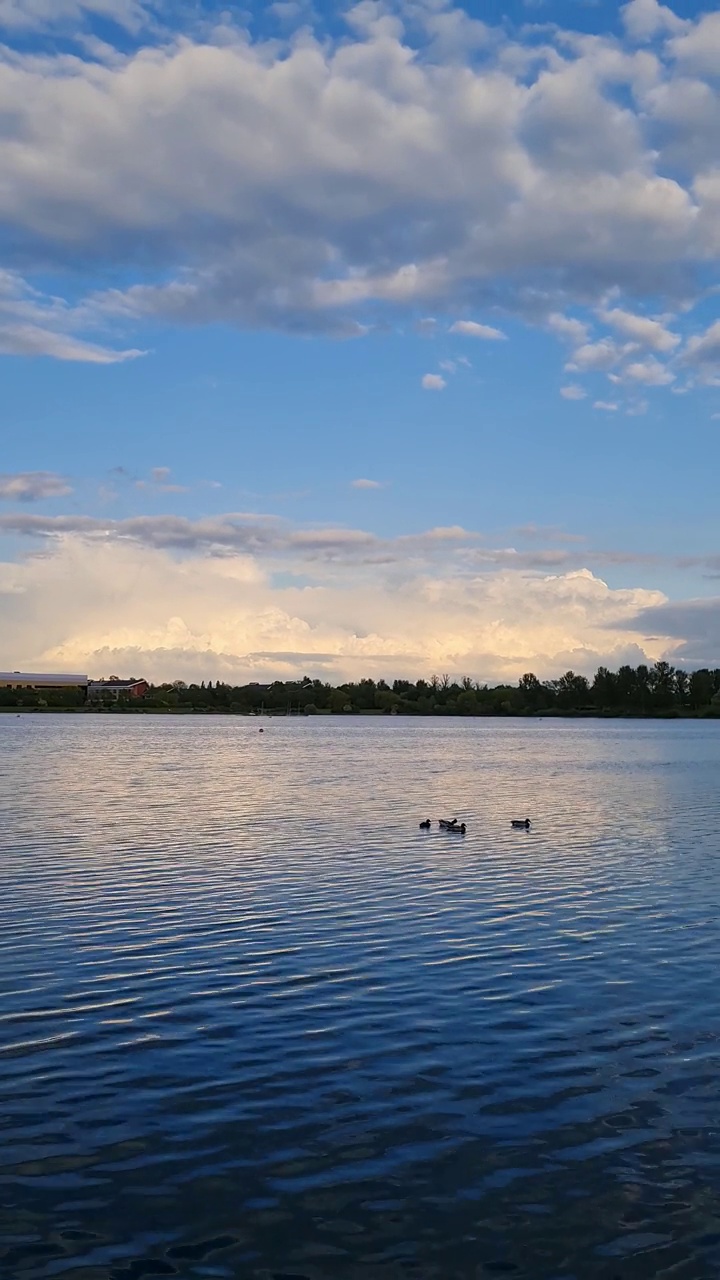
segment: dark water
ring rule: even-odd
[[[288,720],[267,722],[264,736],[249,720],[5,716],[0,722],[0,1271],[3,1280],[133,1280],[156,1276],[329,1280],[470,1280],[503,1275],[551,1280],[693,1280],[720,1275],[720,724]],[[419,819],[446,814],[469,822],[466,838],[418,831]],[[510,830],[509,818],[534,817],[532,833]]]

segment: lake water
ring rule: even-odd
[[[132,1280],[161,1276],[299,1280],[467,1280],[508,1275],[536,1280],[703,1280],[720,1274],[720,724],[333,719],[256,721],[233,718],[5,716],[0,721],[0,1270],[3,1280]],[[418,830],[420,819],[445,815],[468,822],[466,837]],[[510,830],[510,817],[532,817],[532,832]]]

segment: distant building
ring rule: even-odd
[[[89,683],[88,675],[51,673],[47,674],[17,672],[5,673],[0,672],[0,688],[38,690],[59,690],[76,689],[87,691]]]
[[[112,678],[107,680],[88,681],[88,698],[93,699],[119,699],[120,697],[141,698],[145,696],[149,689],[149,684],[144,680],[124,680]]]

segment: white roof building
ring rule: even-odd
[[[50,673],[0,672],[0,687],[21,688],[54,688],[87,687],[89,680],[89,676],[78,674]]]

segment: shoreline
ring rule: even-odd
[[[278,719],[308,720],[321,719],[348,719],[370,718],[411,720],[420,719],[447,720],[639,720],[720,720],[720,709],[674,709],[643,712],[583,710],[505,711],[491,711],[478,714],[452,711],[414,713],[371,710],[339,712],[321,710],[307,714],[300,712],[266,711],[261,714],[221,709],[169,708],[149,708],[118,706],[113,708],[0,706],[0,715],[47,715],[102,716],[106,717],[129,716],[193,717],[198,716],[255,720]]]

